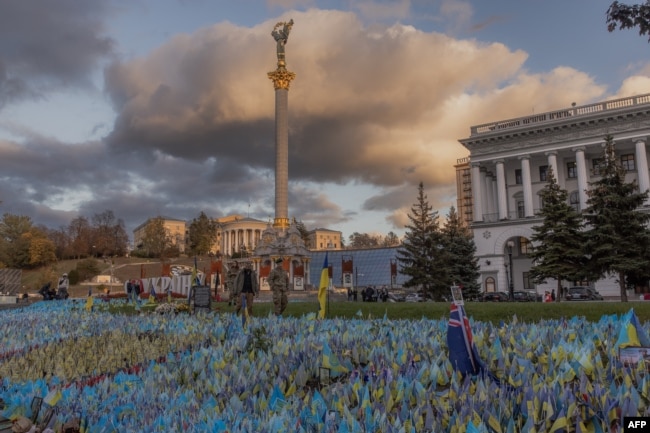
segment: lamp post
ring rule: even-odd
[[[507,246],[509,259],[509,266],[510,270],[509,275],[509,296],[511,301],[515,300],[514,299],[514,281],[513,276],[514,272],[512,255],[513,253],[514,242],[511,240],[507,242]]]

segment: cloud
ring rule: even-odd
[[[62,0],[56,2],[56,7],[45,8],[41,2],[21,1],[4,2],[0,16],[0,44],[0,109],[7,104],[25,99],[37,99],[45,96],[56,88],[71,86],[90,86],[92,73],[99,62],[111,54],[113,49],[113,41],[104,35],[103,16],[109,12],[105,2],[78,2],[74,0]]]
[[[378,192],[358,199],[363,211],[382,213],[398,230],[403,228],[421,180],[433,207],[444,213],[455,201],[455,162],[469,153],[457,140],[469,136],[471,125],[592,102],[612,95],[585,72],[562,66],[533,74],[526,69],[527,53],[501,44],[454,38],[435,32],[426,32],[407,25],[366,25],[360,16],[350,12],[312,9],[304,12],[292,11],[249,28],[225,22],[173,37],[144,56],[113,61],[105,70],[105,90],[118,117],[104,139],[70,145],[3,122],[3,127],[17,137],[15,141],[0,141],[0,170],[4,179],[16,186],[17,199],[10,188],[0,188],[4,209],[23,209],[27,202],[57,210],[63,219],[74,209],[85,216],[111,209],[132,228],[153,215],[191,219],[203,211],[214,217],[238,213],[265,220],[273,216],[274,170],[274,89],[266,74],[276,66],[275,43],[270,33],[277,21],[295,20],[286,49],[288,68],[297,74],[289,92],[290,160],[290,214],[313,227],[331,227],[359,218],[357,210],[343,207],[322,185],[370,185]],[[62,84],[83,82],[98,59],[111,53],[111,41],[101,36],[101,25],[92,21],[100,6],[83,6],[92,26],[81,25],[77,19],[57,17],[51,25],[68,25],[91,41],[79,45],[80,57],[67,69],[45,60],[43,68],[34,68],[37,59],[21,54],[33,70],[23,81],[10,66],[8,77],[16,79],[15,95],[39,94],[41,79]],[[640,73],[624,82],[622,94],[647,87],[647,74]],[[462,20],[472,14],[468,4],[444,10]],[[389,7],[389,3],[363,3],[358,7],[378,8]],[[288,5],[279,1],[268,1],[271,6]],[[72,1],[63,1],[63,10],[72,6]],[[410,8],[407,0],[394,7]]]

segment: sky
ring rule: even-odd
[[[0,212],[29,216],[35,224],[58,229],[80,216],[90,218],[109,209],[124,222],[128,233],[151,217],[162,216],[190,221],[202,212],[213,218],[236,214],[271,222],[274,216],[274,88],[266,73],[276,69],[276,44],[270,33],[277,22],[295,20],[286,47],[287,68],[297,74],[289,90],[289,217],[303,221],[307,228],[341,230],[346,240],[353,232],[402,236],[421,181],[432,208],[444,219],[456,201],[454,163],[470,154],[457,140],[468,137],[472,125],[650,92],[650,43],[635,30],[608,32],[605,21],[609,0],[578,1],[334,0],[56,0],[5,0],[0,8]]]

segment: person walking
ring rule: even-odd
[[[253,313],[253,298],[259,294],[259,284],[256,272],[252,269],[252,265],[248,261],[236,276],[234,286],[238,297],[245,297],[246,301],[246,309],[249,317],[251,317]],[[237,303],[236,314],[240,314],[242,303],[240,299]]]
[[[267,280],[273,294],[274,312],[276,316],[280,316],[286,308],[288,300],[289,280],[288,273],[283,268],[283,258],[279,258],[275,260],[276,267],[268,274]]]
[[[58,283],[58,288],[56,298],[59,299],[68,299],[69,295],[69,282],[68,275],[67,273],[63,273],[61,277],[59,278]]]

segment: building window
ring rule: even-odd
[[[530,241],[526,238],[524,237],[520,237],[519,240],[520,246],[519,244],[520,251],[522,255],[528,255],[531,250],[531,245]]]
[[[579,195],[577,191],[574,191],[570,193],[569,198],[569,202],[570,206],[574,208],[577,212],[580,212],[580,206]]]
[[[522,184],[522,173],[521,169],[516,169],[515,172],[515,184],[519,184],[518,185]]]
[[[519,200],[518,202],[517,200],[517,214],[518,218],[524,218],[525,216],[525,207],[524,202],[523,200]]]
[[[496,291],[495,280],[493,277],[489,277],[485,279],[485,292],[494,292]]]
[[[533,288],[533,284],[531,280],[531,278],[529,272],[523,272],[522,274],[523,280],[523,284],[524,290],[530,290]]]
[[[539,171],[540,181],[545,182],[543,181],[547,181],[548,167],[548,165],[544,165],[539,167]]]
[[[604,167],[604,160],[601,158],[595,158],[593,159],[592,160],[592,174],[597,176],[601,174],[601,168]]]
[[[632,171],[635,170],[635,163],[634,154],[627,154],[621,156],[621,164],[624,170],[628,171]]]
[[[567,163],[567,177],[570,178],[577,178],[577,169],[576,162],[574,161]]]

